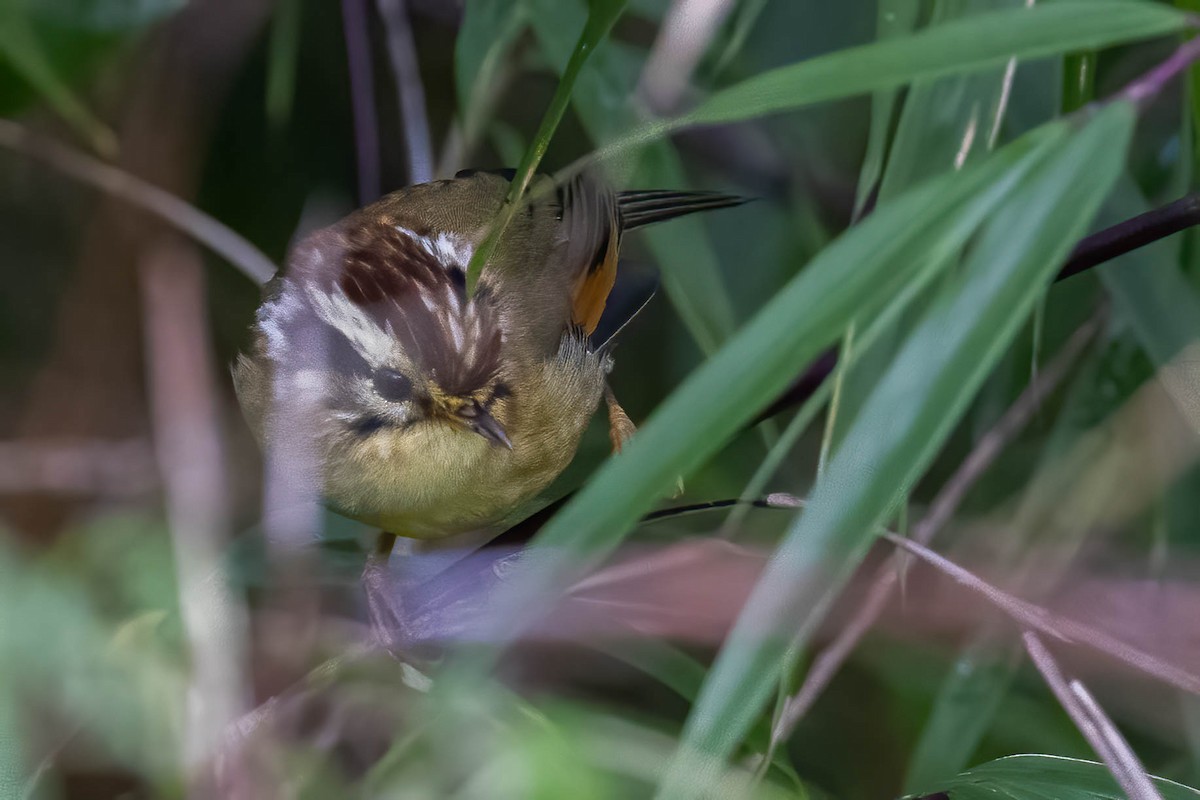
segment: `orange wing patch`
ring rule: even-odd
[[[589,336],[594,332],[600,320],[606,305],[607,299],[615,283],[618,263],[620,230],[618,221],[614,217],[610,222],[610,229],[605,248],[594,263],[579,275],[572,297],[572,318],[574,323],[584,329]]]

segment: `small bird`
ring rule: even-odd
[[[466,268],[509,194],[512,171],[465,170],[453,178],[404,188],[307,237],[292,251],[285,268],[268,286],[253,328],[253,345],[234,366],[235,387],[247,420],[266,449],[279,445],[281,437],[301,437],[314,453],[324,502],[337,512],[400,536],[431,539],[503,525],[565,469],[602,397],[608,397],[612,438],[617,451],[634,428],[606,386],[612,360],[609,344],[591,342],[615,280],[623,232],[697,211],[738,205],[744,198],[712,192],[650,191],[613,192],[600,179],[584,174],[558,184],[547,176],[537,176],[489,260],[473,293],[466,292]],[[282,407],[299,395],[316,411],[295,422],[281,418]]]

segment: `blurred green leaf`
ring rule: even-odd
[[[970,763],[1012,684],[1020,658],[1019,650],[1009,642],[997,642],[994,633],[990,630],[974,638],[954,659],[936,698],[929,718],[921,731],[911,758],[905,780],[906,790],[929,785],[938,779],[954,775]]]
[[[852,48],[765,72],[731,87],[715,92],[679,121],[687,125],[735,121],[793,109],[806,105],[903,85],[917,79],[985,69],[1003,64],[1010,58],[1031,59],[1069,51],[1103,47],[1178,31],[1187,25],[1186,15],[1161,5],[1130,0],[1094,0],[1090,2],[1061,2],[982,14],[931,27],[910,36]]]
[[[24,797],[28,778],[26,760],[28,756],[17,707],[15,687],[6,682],[0,682],[0,796],[11,798]]]
[[[282,130],[290,119],[295,97],[296,74],[300,49],[301,25],[301,0],[279,0],[276,5],[270,36],[268,56],[266,102],[267,116],[272,126],[277,130]]]
[[[185,698],[186,674],[183,654],[157,633],[163,614],[145,614],[115,625],[96,611],[103,606],[103,597],[87,592],[77,576],[25,559],[0,537],[0,670],[12,695],[24,703],[43,703],[91,733],[110,755],[153,782],[171,780],[176,773]]]
[[[706,672],[704,666],[685,652],[667,643],[654,639],[645,638],[613,645],[597,645],[597,649],[641,671],[660,682],[689,702],[694,702],[703,684]],[[771,766],[787,779],[802,797],[806,796],[806,788],[783,752],[774,752],[770,762]],[[770,730],[765,720],[761,720],[747,735],[747,746],[754,752],[768,752],[770,740]]]
[[[112,156],[116,150],[116,138],[112,131],[96,118],[66,85],[55,71],[38,41],[26,11],[17,0],[0,0],[0,56],[7,60],[44,98],[67,123],[71,124],[101,155]]]
[[[860,217],[882,174],[893,124],[898,90],[894,88],[873,93],[871,105],[871,120],[866,153],[859,175],[855,200],[854,217]],[[916,0],[880,0],[877,13],[877,41],[885,41],[910,35],[915,27],[921,6]]]
[[[859,562],[878,527],[930,463],[991,368],[1017,332],[1075,240],[1084,230],[1119,174],[1135,118],[1133,106],[1123,102],[1105,108],[1079,132],[1064,140],[1056,136],[1052,151],[991,216],[961,271],[945,282],[933,307],[904,345],[814,489],[810,501],[761,578],[726,643],[689,718],[680,751],[668,771],[661,795],[667,797],[692,797],[702,778],[730,753],[765,700],[789,649],[813,631],[832,595]]]
[[[878,202],[885,202],[924,179],[944,171],[962,167],[969,159],[994,148],[1014,73],[1006,67],[976,73],[915,81],[905,97],[885,170],[877,188]],[[861,409],[880,376],[888,368],[896,350],[917,319],[921,308],[915,306],[871,347],[857,356],[855,367],[838,372],[844,376],[838,396],[840,410],[836,429],[829,430],[830,447],[835,447]],[[1020,7],[1024,0],[938,0],[934,6],[934,25],[944,25],[994,10],[997,6]],[[862,349],[866,346],[859,342],[854,349]]]
[[[525,0],[468,0],[455,45],[455,78],[459,115],[465,127],[470,127],[478,106],[495,69],[526,24],[527,7]]]
[[[730,30],[727,41],[716,61],[713,73],[719,73],[725,70],[741,51],[767,3],[767,0],[742,0],[737,5],[736,9],[728,26]],[[910,0],[901,0],[902,3]]]
[[[24,5],[32,17],[67,27],[85,29],[93,32],[116,33],[143,27],[183,8],[187,0],[6,0]]]
[[[951,800],[1089,800],[1124,800],[1125,795],[1103,763],[1044,755],[1019,755],[996,760],[969,770],[951,780],[923,790],[927,793],[946,792]],[[1165,800],[1193,800],[1200,797],[1200,791],[1162,778],[1152,778],[1155,786]]]
[[[466,279],[468,292],[473,291],[482,270],[493,252],[529,186],[538,167],[548,148],[552,137],[568,106],[578,76],[594,50],[604,40],[624,9],[626,0],[590,0],[588,16],[569,60],[564,68],[554,95],[543,117],[536,134],[516,171],[503,209],[485,238],[471,257]]]
[[[704,222],[693,216],[646,229],[644,236],[661,271],[665,291],[688,330],[704,352],[711,354],[735,329],[735,317]],[[589,69],[580,74],[573,97],[574,108],[590,137],[599,145],[636,125],[639,118],[629,98],[641,66],[639,57],[610,41],[595,56]],[[581,0],[535,0],[530,20],[539,44],[553,63],[566,63],[569,53],[560,32],[578,25],[584,14]],[[641,154],[637,176],[639,185],[621,188],[658,188],[687,189],[687,182],[679,154],[670,142],[655,142]]]
[[[494,602],[501,641],[535,619],[535,610],[545,606],[545,596],[610,552],[654,501],[669,494],[679,474],[685,477],[719,450],[769,399],[778,395],[807,364],[839,334],[854,316],[873,313],[890,303],[900,291],[928,282],[942,255],[956,250],[1067,130],[1056,124],[1018,141],[973,168],[929,182],[880,210],[827,248],[802,273],[791,280],[751,321],[660,406],[620,456],[609,460],[590,482],[538,535],[531,560],[506,585]]]
[[[802,108],[809,105],[902,86],[914,81],[988,69],[1013,59],[1024,60],[1150,38],[1184,29],[1190,22],[1186,14],[1162,5],[1134,0],[1062,0],[1058,2],[985,13],[928,28],[906,37],[849,48],[767,71],[714,93],[682,117],[648,124],[607,145],[595,157],[605,158],[645,144],[688,126],[739,121]]]

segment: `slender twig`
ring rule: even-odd
[[[377,6],[387,32],[387,44],[398,95],[407,150],[410,183],[417,184],[432,180],[434,163],[429,126],[427,117],[425,92],[419,70],[419,64],[406,2],[402,0],[377,0]]]
[[[212,250],[259,284],[265,283],[276,273],[277,266],[250,242],[217,220],[177,197],[129,173],[71,148],[35,134],[23,126],[10,120],[0,119],[0,146],[37,160],[58,171],[109,194],[161,219]]]
[[[1117,782],[1130,800],[1162,800],[1161,795],[1152,782],[1143,765],[1114,724],[1080,681],[1067,679],[1056,661],[1037,635],[1027,630],[1023,635],[1025,647],[1031,659],[1060,703],[1080,732],[1105,764]]]
[[[1192,37],[1181,44],[1170,57],[1124,88],[1119,95],[1120,98],[1128,100],[1143,107],[1161,92],[1165,85],[1186,69],[1200,57],[1200,37]]]
[[[186,764],[194,769],[207,762],[217,750],[226,727],[241,715],[249,692],[245,683],[247,614],[237,595],[229,588],[222,571],[222,556],[231,526],[225,458],[204,301],[204,266],[191,243],[173,243],[151,251],[141,274],[155,445],[164,481],[184,630],[188,637],[192,666],[187,708]]]
[[[1196,225],[1200,223],[1200,194],[1192,193],[1173,202],[1134,217],[1090,236],[1080,242],[1056,278],[1062,280]]]
[[[760,498],[734,498],[701,502],[654,511],[642,517],[641,523],[645,524],[670,518],[675,518],[708,511],[739,506],[767,509],[792,509],[804,506],[804,501],[794,495],[783,493],[773,493]]]
[[[380,149],[375,108],[374,78],[372,69],[370,43],[367,20],[367,0],[342,0],[342,12],[348,64],[355,137],[355,150],[358,173],[359,202],[365,205],[380,197]]]
[[[886,533],[882,538],[899,548],[918,557],[957,582],[979,594],[1019,624],[1065,642],[1086,646],[1173,687],[1195,694],[1200,694],[1200,677],[1141,650],[1097,628],[1056,614],[1045,608],[1016,597],[988,583],[976,575],[916,542]]]

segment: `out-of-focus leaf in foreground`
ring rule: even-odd
[[[791,647],[810,634],[834,593],[861,559],[876,530],[926,468],[1052,278],[1075,239],[1083,233],[1120,173],[1135,117],[1133,106],[1121,101],[1104,109],[1079,132],[1057,141],[1045,158],[987,221],[960,272],[944,282],[929,312],[908,338],[815,487],[808,506],[790,531],[746,605],[689,717],[679,753],[667,773],[662,797],[695,797],[709,771],[717,769],[741,739],[768,696]]]
[[[514,175],[506,202],[488,234],[472,256],[467,271],[467,291],[473,291],[482,270],[490,258],[528,187],[570,102],[572,92],[581,71],[596,48],[605,38],[624,10],[626,0],[591,0],[586,22],[538,129]]]
[[[1162,5],[1126,0],[1091,0],[1085,3],[1068,1],[983,13],[926,28],[912,35],[849,48],[768,71],[713,93],[688,113],[675,119],[652,123],[606,146],[599,157],[612,155],[689,126],[740,121],[796,109],[814,104],[907,85],[913,81],[989,69],[1006,63],[1010,59],[1027,60],[1080,50],[1096,49],[1163,35],[1186,28],[1190,18],[1182,12]]]
[[[535,621],[537,610],[545,605],[547,596],[612,551],[648,508],[671,491],[679,475],[687,475],[713,455],[791,381],[793,376],[836,338],[852,318],[884,309],[909,284],[927,282],[978,226],[1066,132],[1060,124],[1023,138],[972,168],[931,181],[900,198],[831,245],[785,287],[751,321],[662,404],[618,458],[608,460],[591,482],[541,531],[528,564],[515,573],[494,602],[493,633],[503,640]]]
[[[965,772],[945,783],[928,789],[926,793],[943,792],[952,800],[1070,800],[1123,800],[1125,796],[1105,765],[1097,762],[1043,755],[1018,755],[992,761]],[[1195,800],[1200,797],[1200,791],[1172,781],[1153,777],[1154,786],[1165,800]]]
[[[107,155],[114,153],[116,148],[115,135],[97,119],[60,78],[43,51],[23,4],[15,0],[0,0],[0,58],[7,60],[18,73],[43,96],[59,115],[81,133],[97,151]]]

